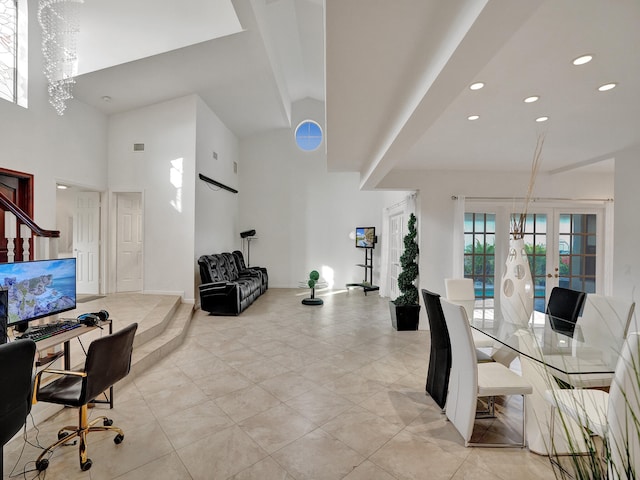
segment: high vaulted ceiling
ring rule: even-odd
[[[161,0],[90,0],[81,6],[80,69],[74,96],[110,115],[196,92],[240,139],[269,129],[290,127],[292,103],[308,97],[326,103],[326,143],[329,171],[360,171],[362,188],[376,188],[392,170],[439,170],[528,171],[538,134],[546,134],[542,170],[551,172],[585,168],[611,170],[616,153],[640,142],[637,116],[640,112],[640,56],[635,51],[640,43],[640,2],[634,0],[182,0],[178,3]],[[587,52],[595,56],[587,65],[573,66],[571,60]],[[598,93],[597,86],[616,81],[616,89]],[[473,92],[468,85],[481,80],[486,86]],[[528,105],[522,100],[533,94],[541,99]],[[539,116],[549,116],[548,122],[535,123]],[[469,115],[480,115],[477,121],[466,120]]]
[[[79,70],[74,96],[108,114],[123,112],[151,104],[194,93],[198,94],[233,132],[241,138],[265,130],[290,126],[291,103],[306,97],[324,101],[324,72],[323,13],[322,0],[183,0],[176,2],[161,0],[90,0],[80,6],[80,33],[78,38]]]

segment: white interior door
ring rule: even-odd
[[[400,293],[398,289],[398,276],[401,270],[400,265],[400,257],[403,252],[403,242],[405,218],[405,214],[401,213],[389,217],[389,264],[388,268],[389,276],[388,282],[390,295],[391,300],[397,298]]]
[[[117,215],[116,292],[142,291],[143,253],[143,220],[142,197],[141,193],[118,193],[117,198]]]
[[[77,294],[99,294],[99,276],[100,222],[100,192],[78,192],[76,196],[73,227],[73,244],[74,254],[77,260]]]

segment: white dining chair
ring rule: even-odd
[[[617,362],[614,379],[608,392],[592,389],[576,389],[550,390],[545,393],[546,400],[563,414],[580,423],[588,432],[602,437],[605,443],[605,456],[609,479],[621,479],[636,478],[640,471],[640,382],[640,333],[634,332],[628,335]]]
[[[578,317],[574,336],[583,341],[586,346],[593,347],[602,353],[602,361],[615,365],[625,339],[629,331],[638,331],[637,324],[630,328],[634,314],[635,302],[623,298],[593,294],[587,294],[582,316]],[[609,387],[613,375],[591,374],[582,375],[572,375],[569,383],[575,387],[582,388]]]
[[[607,354],[617,357],[621,351],[624,340],[628,333],[630,324],[635,308],[635,302],[620,297],[606,296],[594,294],[587,294],[582,316],[578,317],[577,325],[586,344],[600,348]]]
[[[465,446],[513,446],[524,447],[525,443],[526,421],[526,409],[523,408],[522,439],[520,443],[489,443],[471,442],[475,419],[478,398],[488,398],[488,404],[492,407],[494,397],[499,396],[521,395],[525,406],[525,396],[532,392],[532,387],[527,381],[500,363],[477,363],[475,349],[471,333],[471,329],[464,307],[442,299],[441,303],[450,338],[452,359],[446,408],[446,415],[464,439]]]
[[[522,329],[515,334],[518,340],[518,346],[522,377],[532,385],[533,390],[526,403],[526,419],[527,445],[530,451],[543,455],[564,455],[574,453],[584,453],[588,451],[586,442],[584,441],[582,428],[573,420],[569,418],[563,423],[558,416],[559,412],[546,401],[546,392],[558,390],[558,385],[552,374],[552,370],[544,365],[544,357],[534,334],[531,330]],[[553,425],[563,425],[554,431]]]
[[[470,321],[474,318],[475,294],[473,279],[469,278],[445,278],[445,290],[446,300],[454,304],[464,306],[467,317]],[[472,336],[476,348],[489,348],[493,347],[495,342],[488,336],[476,330],[472,330]]]

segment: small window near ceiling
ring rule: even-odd
[[[310,120],[305,120],[299,124],[295,131],[295,136],[296,142],[299,148],[304,151],[313,151],[317,149],[322,142],[323,132],[322,134],[322,129],[317,122]]]
[[[27,108],[27,71],[28,67],[27,60],[27,0],[0,0],[0,98]]]

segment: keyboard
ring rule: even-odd
[[[83,326],[81,323],[71,320],[66,320],[56,323],[32,327],[27,331],[16,338],[21,339],[30,339],[36,342],[52,337]]]

